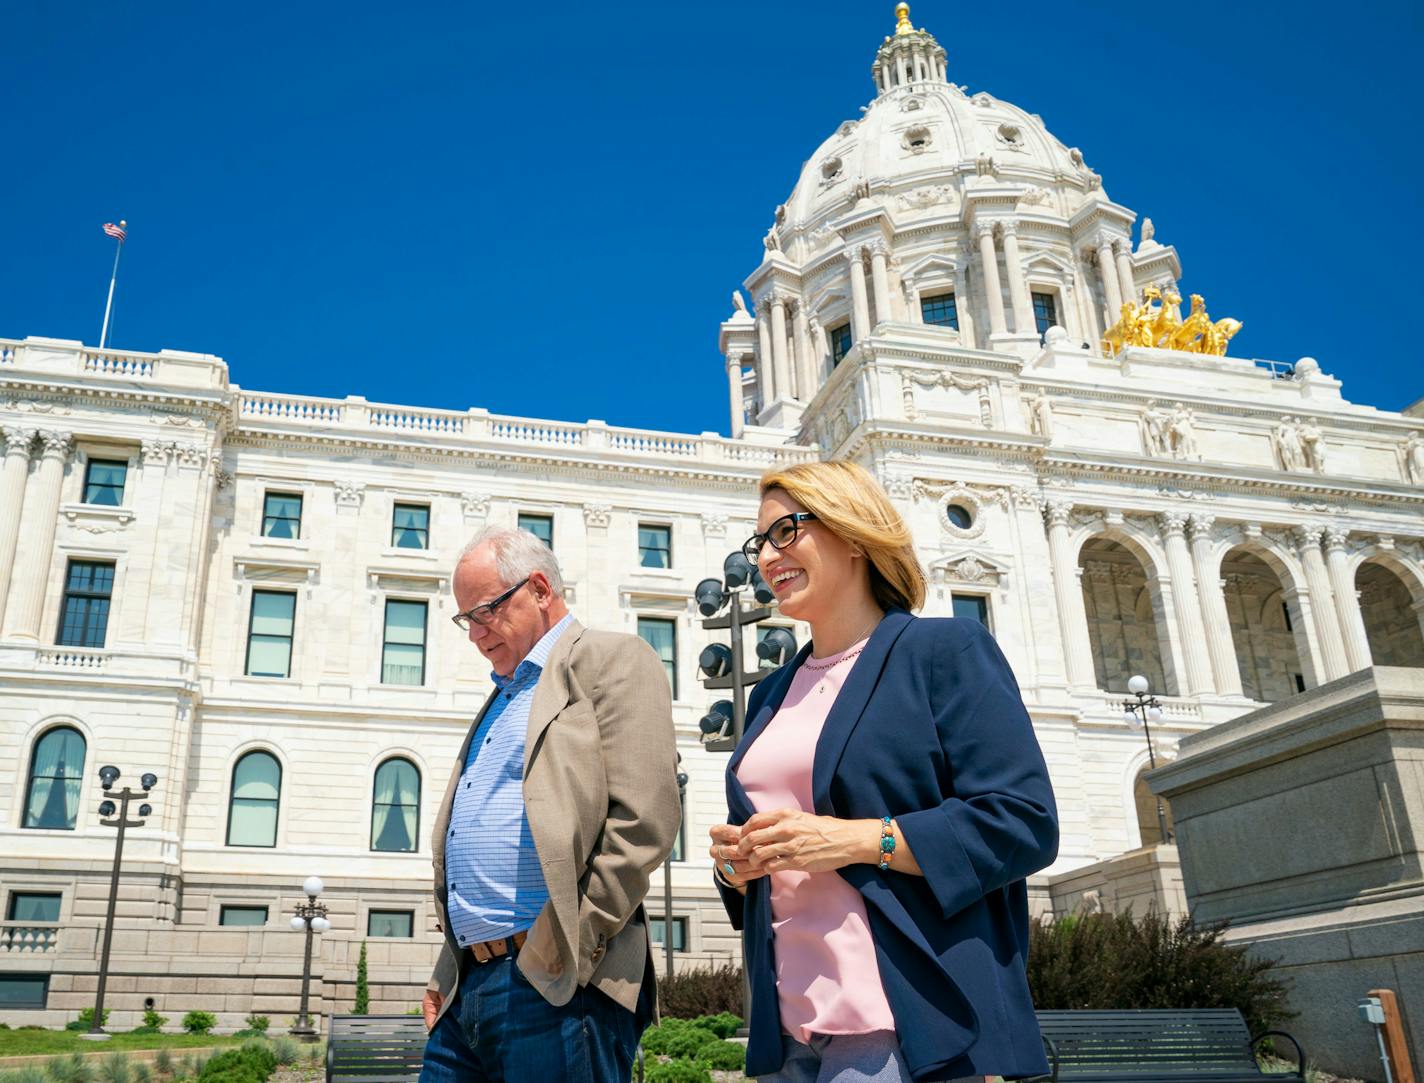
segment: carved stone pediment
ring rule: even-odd
[[[967,585],[998,588],[1001,580],[1009,571],[1007,566],[984,555],[966,550],[956,550],[931,562],[928,571],[931,584],[935,586]]]

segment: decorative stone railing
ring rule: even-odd
[[[350,434],[353,438],[376,433],[395,433],[425,442],[464,447],[506,445],[556,449],[683,464],[732,464],[758,468],[817,460],[818,448],[728,439],[712,432],[693,435],[609,426],[601,421],[574,423],[490,414],[481,408],[458,411],[370,403],[358,396],[340,400],[239,390],[235,406],[238,425],[253,431],[320,430],[329,434]]]
[[[36,662],[39,667],[79,670],[98,671],[105,669],[108,656],[103,650],[80,648],[41,648],[36,654]]]
[[[113,381],[163,385],[176,391],[205,391],[224,390],[228,387],[226,363],[213,356],[166,350],[155,353],[95,349],[74,341],[37,338],[22,340],[0,340],[0,362],[20,375],[31,372],[40,377],[82,380]]]
[[[31,925],[18,922],[0,922],[0,953],[41,953],[55,950],[59,929],[59,925]]]
[[[1157,695],[1156,699],[1163,713],[1162,723],[1200,723],[1204,721],[1201,707],[1193,698]],[[1132,698],[1128,693],[1105,692],[1100,690],[1091,696],[1101,703],[1101,708],[1094,706],[1092,714],[1104,713],[1116,721],[1121,720],[1124,714],[1124,704]]]

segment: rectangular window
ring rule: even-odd
[[[0,974],[0,1011],[22,1009],[43,1009],[47,1006],[48,975],[24,974],[10,973],[12,974]]]
[[[532,533],[552,549],[553,535],[553,517],[550,515],[519,513],[517,522],[518,528]]]
[[[969,595],[953,594],[952,599],[954,617],[975,620],[989,628],[988,597],[979,595]]]
[[[1281,605],[1284,626],[1286,631],[1293,632],[1293,625],[1291,616],[1289,606],[1286,602],[1282,602]]]
[[[269,492],[264,495],[264,507],[262,533],[264,537],[287,539],[296,539],[300,537],[302,508],[302,498],[300,494]]]
[[[655,650],[662,661],[670,683],[673,699],[677,698],[678,693],[676,663],[676,623],[673,619],[638,617],[638,634]]]
[[[427,505],[399,504],[394,505],[391,543],[393,547],[425,550],[429,548],[428,540],[430,510]]]
[[[368,937],[397,938],[411,938],[413,934],[413,912],[406,910],[373,910],[368,912]]]
[[[390,599],[386,601],[382,665],[382,683],[386,684],[419,686],[424,684],[427,602]]]
[[[638,530],[640,566],[647,568],[669,569],[671,565],[671,526],[640,524]]]
[[[123,500],[128,462],[122,461],[91,459],[87,463],[83,502],[87,504],[114,506],[122,506]]]
[[[829,333],[830,337],[833,366],[843,360],[848,353],[852,346],[851,325],[847,323],[831,329]]]
[[[673,931],[672,947],[675,952],[688,950],[687,946],[688,918],[675,916],[672,923]],[[666,922],[664,917],[650,917],[649,931],[651,940],[660,950],[665,943],[665,934]]]
[[[954,292],[921,298],[922,321],[926,324],[947,327],[958,330],[959,326],[956,300]]]
[[[266,925],[268,918],[268,907],[264,906],[236,905],[222,905],[220,909],[219,923],[221,926],[258,927]]]
[[[245,673],[251,676],[289,678],[293,640],[294,614],[296,595],[293,593],[253,590]]]
[[[104,647],[114,578],[115,566],[111,563],[71,560],[68,565],[60,623],[56,641],[56,645],[98,648]]]
[[[7,909],[7,920],[23,922],[58,922],[60,918],[61,893],[12,892],[9,897]]]
[[[1037,331],[1042,339],[1049,327],[1058,325],[1058,317],[1056,307],[1056,298],[1054,294],[1039,292],[1031,292],[1032,304]]]

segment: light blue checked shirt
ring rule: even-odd
[[[549,897],[528,821],[522,789],[526,736],[532,698],[550,652],[574,619],[568,614],[541,638],[509,678],[493,675],[495,702],[491,704],[472,739],[453,804],[446,844],[447,907],[455,940],[462,946],[502,938],[531,927]]]

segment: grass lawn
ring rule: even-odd
[[[238,1043],[243,1040],[231,1036],[179,1034],[148,1034],[114,1033],[108,1041],[96,1042],[83,1039],[78,1032],[47,1030],[0,1030],[0,1057],[70,1053],[99,1053],[117,1050],[206,1047]]]

